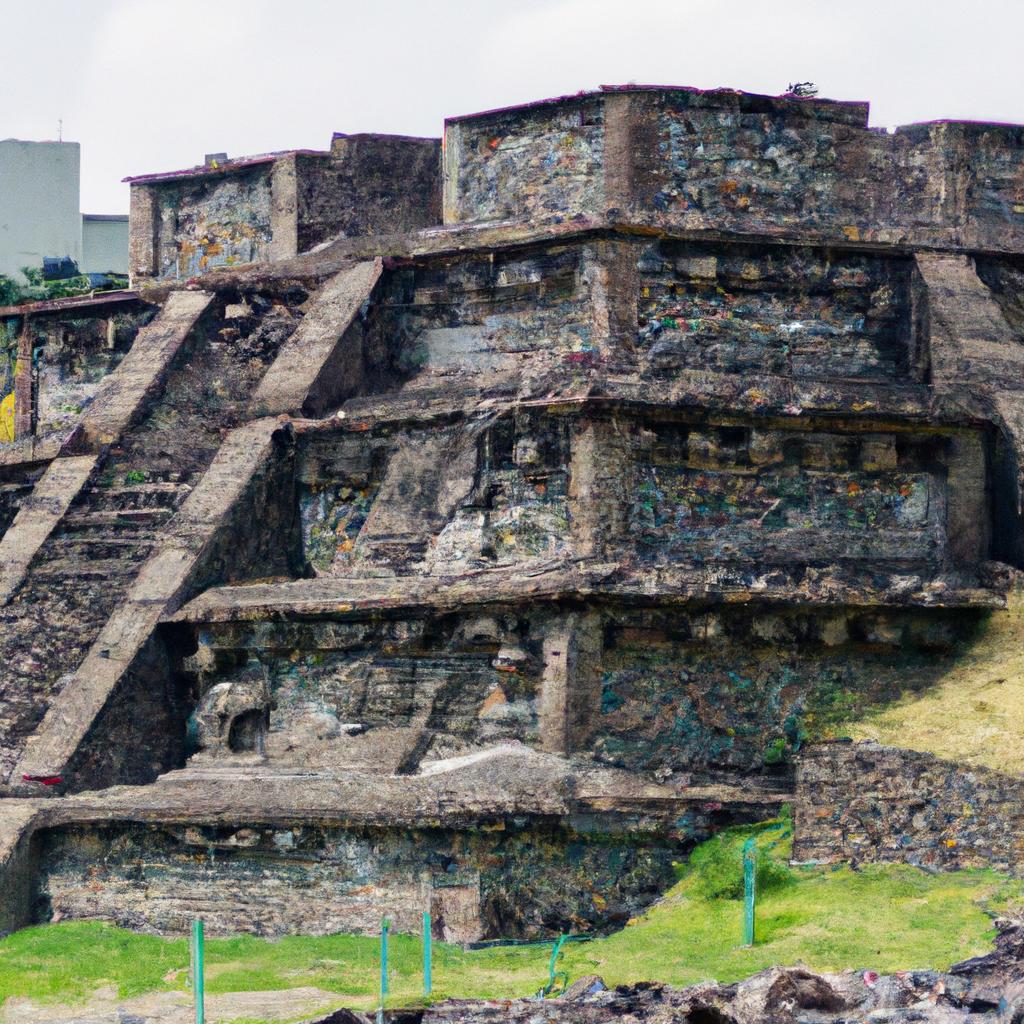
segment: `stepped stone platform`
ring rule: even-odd
[[[374,929],[386,913],[400,930],[416,931],[425,902],[440,909],[447,938],[472,942],[499,926],[510,938],[531,935],[554,910],[594,924],[604,917],[626,920],[671,881],[673,852],[739,816],[753,821],[774,814],[789,794],[717,784],[659,784],[626,772],[544,754],[518,744],[501,744],[472,755],[435,762],[415,774],[382,774],[380,753],[364,751],[361,764],[281,764],[240,757],[203,760],[144,787],[122,787],[48,800],[15,802],[33,807],[29,819],[18,816],[10,826],[20,838],[12,857],[30,860],[51,913],[61,918],[103,917],[129,927],[179,932],[198,914],[214,932],[244,930],[266,935]],[[210,860],[198,877],[193,868],[197,858]],[[98,857],[103,866],[98,875],[87,868]],[[599,885],[601,914],[592,899]],[[282,891],[282,875],[292,883]]]
[[[280,154],[138,179],[132,189],[133,288],[119,303],[7,311],[20,362],[19,437],[0,449],[0,870],[7,892],[2,928],[64,917],[101,917],[151,931],[178,932],[199,912],[216,932],[371,931],[383,912],[410,930],[427,909],[452,941],[610,930],[659,897],[694,844],[723,825],[770,816],[800,791],[794,763],[836,706],[866,707],[935,685],[1020,582],[1024,436],[1020,372],[1024,347],[1024,128],[938,123],[883,133],[868,128],[866,105],[638,85],[447,121],[444,141],[338,137],[329,154]],[[828,830],[817,826],[804,845],[828,860]],[[30,388],[28,352],[52,370]],[[72,391],[82,405],[59,418],[51,411]]]

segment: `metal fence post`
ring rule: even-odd
[[[203,920],[195,919],[192,924],[190,944],[190,967],[195,1007],[195,1024],[204,1024],[205,1013],[204,1000],[204,937]]]
[[[430,912],[423,912],[423,959],[424,993],[425,997],[429,997],[432,989],[432,950],[431,917]]]
[[[380,970],[380,998],[381,1006],[383,1007],[389,991],[388,976],[388,943],[389,923],[386,918],[382,918],[381,927]]]
[[[748,839],[743,846],[744,905],[744,945],[751,946],[755,943],[755,911],[756,889],[756,845],[754,839]]]

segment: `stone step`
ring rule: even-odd
[[[100,541],[71,537],[55,539],[49,549],[46,564],[58,561],[74,566],[83,565],[99,562],[112,564],[121,563],[135,572],[149,556],[158,542],[153,540],[120,539]],[[77,569],[71,569],[72,574],[77,574]]]
[[[0,483],[0,496],[5,495],[15,495],[33,490],[34,483],[22,481],[13,483]]]
[[[173,509],[161,506],[156,508],[120,509],[70,513],[64,517],[63,524],[65,528],[76,528],[86,529],[94,527],[133,527],[137,525],[162,525],[173,515]]]
[[[139,571],[141,562],[129,561],[122,558],[82,560],[71,558],[59,557],[41,563],[32,568],[32,575],[36,578],[50,579],[68,576],[77,580],[94,579],[112,580],[133,578]]]
[[[94,487],[86,496],[83,506],[95,511],[139,511],[148,509],[171,510],[176,509],[192,490],[190,484],[166,482],[104,487]]]
[[[94,495],[102,494],[120,497],[130,495],[175,494],[191,491],[191,485],[183,482],[154,481],[141,483],[105,486],[95,486],[89,489],[89,494]]]
[[[99,545],[120,548],[144,547],[150,548],[160,541],[161,537],[159,533],[127,530],[123,532],[90,534],[78,531],[60,534],[52,539],[51,543],[64,549],[94,545]]]

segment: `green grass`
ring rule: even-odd
[[[895,703],[866,710],[833,727],[832,733],[925,752],[966,765],[975,765],[1018,774],[1024,772],[1024,748],[1019,739],[1024,727],[1024,594],[1017,590],[1008,595],[1008,609],[992,612],[980,634],[950,663],[948,671],[924,693],[909,693]]]
[[[1024,900],[1024,884],[988,870],[931,875],[909,866],[877,866],[861,869],[789,868],[788,823],[774,822],[728,831],[699,847],[664,900],[620,931],[608,937],[567,945],[558,966],[573,978],[588,973],[599,973],[609,985],[651,979],[682,985],[712,978],[728,983],[771,965],[803,962],[822,971],[864,967],[884,971],[922,967],[945,968],[957,960],[986,951],[992,939],[991,915]],[[16,995],[70,1002],[83,999],[99,986],[115,986],[123,996],[185,987],[186,941],[140,935],[97,922],[68,922],[25,929],[0,941],[0,997]],[[246,936],[207,941],[207,993],[312,986],[338,993],[349,1006],[374,1006],[378,981],[378,941],[372,938],[338,935],[318,938],[290,937],[269,941]],[[434,996],[505,997],[535,993],[547,980],[550,944],[467,951],[448,945],[434,945]],[[751,835],[757,839],[759,854],[758,942],[751,948],[740,947],[742,902],[737,897],[741,842]],[[391,941],[391,1005],[415,1002],[420,994],[421,944],[417,937],[397,935]]]

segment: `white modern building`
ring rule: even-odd
[[[44,258],[71,257],[82,273],[128,272],[128,216],[82,215],[80,211],[80,145],[74,142],[38,142],[7,139],[0,141],[0,275],[21,278],[22,267],[42,267]]]
[[[127,274],[128,262],[129,215],[91,214],[82,214],[82,257],[79,266],[82,273],[109,273]]]

